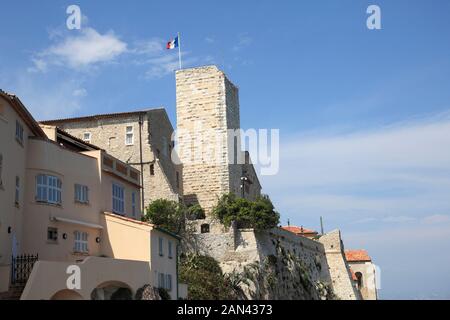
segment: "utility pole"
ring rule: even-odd
[[[320,216],[320,219],[321,231],[322,236],[324,234],[323,221],[322,216]]]

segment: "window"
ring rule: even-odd
[[[49,227],[48,229],[47,236],[47,240],[50,242],[57,242],[58,238],[58,230],[57,228]]]
[[[18,142],[22,144],[23,144],[23,137],[24,131],[23,127],[19,121],[17,119],[16,122],[16,132],[15,136]]]
[[[136,217],[136,193],[134,192],[132,192],[132,216],[135,217]]]
[[[2,179],[2,174],[3,160],[3,156],[4,155],[0,154],[0,186],[1,188],[3,184]]]
[[[133,126],[127,126],[126,129],[126,139],[125,144],[128,145],[133,145],[134,141],[134,139]]]
[[[168,258],[171,259],[173,258],[172,249],[172,243],[170,240],[168,243]]]
[[[162,256],[163,256],[163,238],[159,237],[159,255]]]
[[[162,138],[162,151],[164,156],[167,157],[168,155],[168,144],[167,139],[164,135]]]
[[[61,204],[61,195],[62,185],[61,180],[54,176],[48,175],[41,175],[43,174],[37,176],[36,181],[36,200],[40,202],[44,202],[52,204]]]
[[[158,287],[161,288],[165,288],[165,275],[163,273],[159,273],[158,282]]]
[[[15,204],[17,205],[19,204],[20,196],[20,179],[17,175],[16,177],[15,192]]]
[[[75,201],[81,203],[85,203],[85,204],[89,202],[88,189],[88,187],[84,185],[76,184],[75,185]]]
[[[124,197],[124,188],[121,186],[117,184],[113,183],[112,189],[113,195],[113,211],[114,213],[123,214],[124,212],[124,202],[125,204]]]
[[[163,288],[170,292],[172,289],[172,275],[170,274],[159,273],[158,276],[158,286],[159,288]]]
[[[85,132],[83,135],[83,141],[86,141],[84,142],[90,143],[91,141],[91,133],[89,132]]]
[[[155,173],[154,168],[154,164],[151,164],[150,167],[150,175],[152,175],[152,177]]]
[[[165,285],[165,289],[170,292],[172,289],[172,276],[171,274],[167,274],[166,277]]]
[[[176,175],[176,187],[179,188],[179,181],[180,183],[179,178],[179,173],[177,170]]]
[[[74,234],[75,239],[74,248],[74,252],[81,253],[87,253],[88,251],[88,233],[84,232],[75,231]]]
[[[201,233],[208,233],[210,232],[210,228],[209,224],[202,224],[201,227]]]

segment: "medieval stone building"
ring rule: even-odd
[[[199,203],[208,214],[222,194],[234,193],[245,198],[254,199],[261,194],[261,186],[248,153],[241,150],[240,123],[240,113],[238,89],[226,76],[221,70],[214,66],[178,70],[176,74],[177,128],[179,135],[179,148],[178,153],[183,166],[184,198],[187,203]]]

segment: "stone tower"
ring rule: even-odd
[[[235,130],[240,128],[240,122],[238,88],[228,79],[224,73],[215,66],[206,66],[176,71],[177,128],[179,134],[178,147],[178,154],[183,165],[183,177],[184,199],[187,204],[194,203],[199,203],[208,214],[216,204],[221,195],[232,192],[238,195],[242,195],[241,178],[246,170],[245,159],[249,160],[241,150],[239,134],[231,135],[229,129]],[[260,193],[260,186],[252,165],[251,167],[253,176],[252,191],[246,190],[250,194],[254,194],[255,188]]]

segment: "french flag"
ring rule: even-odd
[[[172,40],[168,42],[166,48],[170,50],[173,49],[178,48],[179,44],[178,36],[176,37]]]

